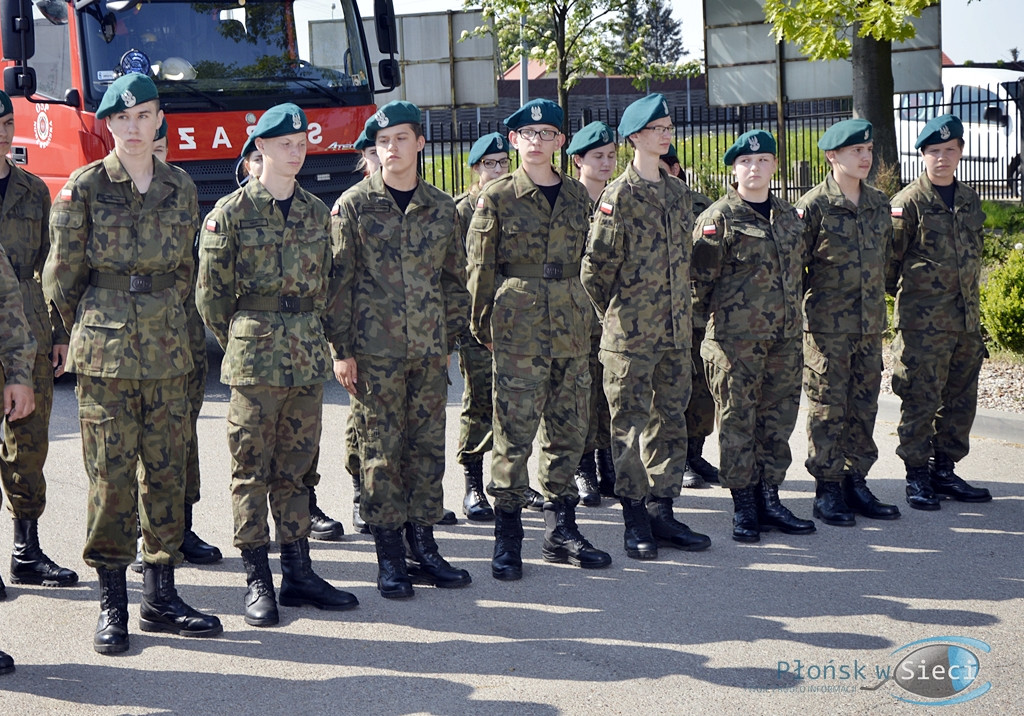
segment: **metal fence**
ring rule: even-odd
[[[943,102],[942,93],[919,93],[898,96],[895,109],[900,161],[900,179],[905,185],[923,171],[919,152],[912,147],[926,120],[948,111],[964,118],[966,146],[957,177],[977,189],[985,199],[1021,200],[1021,107],[1014,100],[993,101],[995,87],[986,94],[984,88],[951,104]],[[765,129],[780,136],[780,124],[775,105],[758,105],[733,108],[677,108],[673,116],[677,152],[690,186],[714,198],[723,194],[731,172],[722,164],[722,157],[737,135],[754,128]],[[824,179],[830,168],[815,143],[831,124],[852,116],[852,102],[847,99],[785,104],[782,127],[786,153],[774,182],[774,190],[791,202]],[[508,131],[500,122],[462,122],[434,122],[425,128],[428,141],[421,157],[421,175],[430,183],[453,195],[463,192],[472,182],[472,173],[464,162],[471,146],[483,133]],[[615,130],[620,113],[603,109],[587,109],[569,118],[570,135],[592,120],[603,120]],[[620,162],[630,161],[631,152],[620,145]],[[519,162],[513,151],[512,168]]]

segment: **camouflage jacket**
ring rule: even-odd
[[[188,342],[184,299],[191,290],[194,270],[192,247],[198,224],[198,204],[194,185],[181,172],[154,158],[154,174],[148,192],[140,194],[114,152],[74,172],[58,196],[50,215],[51,248],[42,274],[45,297],[54,303],[71,335],[67,370],[87,375],[137,380],[164,379],[188,373],[193,364]],[[122,277],[173,275],[174,285],[164,289],[138,293],[91,285],[90,271]]]
[[[949,209],[925,174],[917,178],[891,199],[894,242],[886,279],[886,289],[896,296],[894,319],[896,329],[915,330],[980,331],[979,290],[983,243],[982,229],[985,218],[978,195],[973,189],[957,180],[953,211]]]
[[[18,279],[1,245],[0,246],[0,360],[7,382],[13,384],[33,386],[32,375],[36,350],[36,342],[30,331],[29,324],[23,311],[21,293]]]
[[[860,201],[856,206],[846,198],[831,174],[822,183],[813,188],[797,201],[796,206],[806,224],[805,240],[808,265],[804,281],[804,330],[817,333],[878,334],[884,332],[886,321],[885,296],[885,276],[892,238],[888,199],[884,193],[862,182]]]
[[[601,348],[614,352],[639,353],[669,350],[689,350],[692,338],[690,266],[693,218],[690,193],[686,184],[660,169],[662,186],[643,180],[631,165],[605,188],[597,203],[582,269],[583,284],[603,321]]]
[[[467,232],[472,220],[479,194],[479,189],[463,192],[454,198],[456,205],[456,210],[458,214],[462,231]]]
[[[453,350],[456,337],[466,329],[469,298],[465,284],[466,255],[454,199],[421,179],[403,215],[384,183],[382,172],[377,172],[342,194],[332,209],[331,228],[334,270],[331,288],[331,324],[327,334],[338,358],[349,358],[358,354],[401,359],[446,355]]]
[[[557,264],[573,266],[581,261],[586,245],[590,221],[591,201],[584,185],[560,172],[561,188],[553,208],[522,166],[512,173],[491,181],[481,192],[467,238],[469,262],[469,285],[472,296],[471,324],[473,332],[481,343],[494,343],[494,349],[517,355],[542,355],[556,358],[585,355],[589,352],[594,311],[578,274],[567,275],[561,280],[504,276],[502,266]]]
[[[801,336],[800,306],[805,259],[803,239],[804,225],[793,206],[771,194],[771,221],[767,220],[747,204],[731,187],[728,194],[714,203],[697,218],[693,233],[694,244],[691,271],[696,299],[694,311],[708,318],[707,339],[776,340]]]
[[[221,381],[228,385],[302,386],[326,382],[333,375],[322,316],[326,308],[331,256],[329,238],[329,211],[322,201],[296,184],[287,220],[269,192],[260,181],[252,181],[218,201],[204,222],[200,238],[199,271],[195,300],[201,316],[225,352],[221,370]],[[311,299],[312,310],[291,311],[238,309],[236,305],[240,297]]]

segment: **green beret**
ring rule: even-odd
[[[418,125],[422,123],[422,114],[418,106],[408,101],[397,100],[388,103],[381,108],[365,122],[364,131],[369,140],[375,141],[376,133],[381,129],[402,124],[414,124]]]
[[[867,143],[872,141],[873,125],[865,119],[850,119],[835,123],[827,129],[817,143],[818,148],[824,151],[830,151],[853,145]]]
[[[96,113],[96,118],[101,119],[148,101],[159,99],[158,89],[152,79],[142,74],[130,73],[120,77],[109,85],[102,98]]]
[[[593,121],[582,128],[572,138],[567,150],[567,155],[584,155],[589,151],[595,148],[615,143],[614,134],[608,125],[600,121]]]
[[[772,134],[763,130],[751,130],[741,135],[725,153],[723,160],[726,166],[731,166],[737,157],[742,155],[764,153],[776,154],[777,150],[776,142]]]
[[[669,147],[666,153],[660,156],[660,160],[665,162],[670,165],[674,164],[679,163],[676,147],[673,143]]]
[[[654,120],[669,116],[669,109],[666,98],[661,94],[655,93],[642,98],[633,102],[623,111],[618,128],[619,134],[624,137],[637,133]]]
[[[504,124],[511,130],[516,130],[524,126],[532,124],[544,124],[553,126],[560,129],[563,121],[564,115],[563,111],[556,103],[546,99],[535,99],[525,104],[519,109],[504,120]]]
[[[0,117],[3,117],[13,112],[13,105],[9,96],[4,92],[0,90]]]
[[[472,166],[476,164],[486,155],[500,153],[508,153],[509,149],[509,143],[508,138],[497,132],[493,132],[480,137],[472,146],[468,156],[468,165]]]
[[[256,149],[255,142],[256,138],[271,138],[306,132],[308,124],[306,116],[302,109],[293,103],[283,103],[270,108],[262,115],[256,125],[254,130],[245,143],[241,153],[242,158],[247,156]]]
[[[155,137],[155,141],[167,138],[167,133],[169,128],[167,122],[166,117],[164,117],[159,128],[158,129]]]
[[[962,139],[964,130],[961,120],[953,114],[944,114],[934,118],[925,125],[918,137],[915,144],[916,149],[935,144],[943,143],[955,139]]]
[[[367,148],[374,146],[374,142],[367,137],[365,129],[361,131],[353,146],[355,149],[361,151]]]

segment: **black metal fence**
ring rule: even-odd
[[[1022,126],[1021,99],[1010,97],[997,86],[985,88],[977,88],[946,101],[941,92],[919,93],[898,96],[895,110],[897,141],[900,151],[900,180],[904,185],[924,171],[919,152],[912,147],[926,120],[949,111],[964,119],[966,145],[957,177],[977,189],[985,199],[1021,200],[1021,164]],[[722,157],[737,135],[757,127],[780,135],[780,124],[775,105],[759,105],[734,108],[677,108],[673,117],[676,128],[675,143],[690,186],[714,198],[723,194],[731,173],[722,163]],[[823,179],[829,168],[816,143],[821,134],[835,122],[852,117],[852,103],[847,99],[785,104],[782,131],[785,146],[774,188],[792,202]],[[428,182],[454,195],[463,192],[472,182],[472,173],[464,161],[473,142],[485,133],[507,131],[500,122],[460,122],[434,122],[425,128],[428,140],[422,156],[421,173]],[[591,121],[601,120],[616,129],[620,113],[603,109],[588,109],[569,118],[570,135]],[[630,161],[630,151],[620,145],[620,162]],[[519,161],[513,151],[512,167]]]

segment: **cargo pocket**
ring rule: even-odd
[[[495,406],[496,428],[505,431],[510,441],[518,445],[531,443],[536,435],[539,419],[535,397],[540,382],[519,377],[502,375],[497,377],[495,388]]]
[[[808,399],[815,402],[825,402],[829,386],[827,376],[829,361],[828,357],[815,347],[805,335],[803,348],[804,360],[804,387]]]
[[[83,447],[87,473],[93,480],[101,480],[108,474],[108,445],[119,443],[115,430],[117,418],[121,409],[119,404],[106,405],[91,403],[80,403],[79,414]]]

